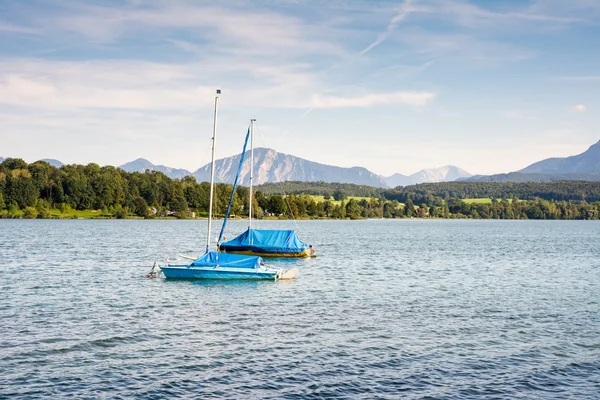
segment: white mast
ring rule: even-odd
[[[208,230],[207,239],[206,252],[208,252],[210,247],[211,227],[212,220],[213,200],[214,181],[215,161],[215,149],[216,139],[217,119],[217,115],[219,95],[222,91],[218,89],[216,91],[215,102],[213,126],[212,149],[211,174],[210,183],[209,211],[208,218]]]
[[[255,119],[251,119],[251,128],[250,133],[251,151],[250,166],[249,199],[249,229],[252,229],[252,208],[253,198],[252,194],[253,180],[253,166],[254,162],[253,153],[253,139],[254,125]]]

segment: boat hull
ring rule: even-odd
[[[312,257],[316,255],[314,248],[310,244],[302,242],[297,236],[294,230],[269,230],[248,228],[247,230],[231,240],[224,242],[219,242],[218,247],[219,251],[226,253],[258,256],[263,257],[305,258]]]
[[[236,269],[237,268],[206,267],[175,266],[172,265],[161,267],[162,272],[166,278],[171,279],[219,279],[252,280],[277,280],[277,270],[251,270],[242,268]]]
[[[219,247],[219,251],[231,254],[251,255],[256,256],[272,258],[303,258],[316,257],[315,249],[309,248],[299,252],[289,253],[277,253],[252,249],[234,248],[226,247],[228,248]]]

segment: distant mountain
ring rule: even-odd
[[[382,177],[361,167],[342,168],[310,161],[265,148],[255,148],[254,153],[254,184],[258,185],[267,182],[298,181],[317,181],[347,183],[380,187],[387,187]],[[215,182],[233,183],[239,164],[241,154],[217,160],[215,164]],[[248,151],[241,170],[239,183],[243,185],[249,185],[250,156]],[[193,173],[198,182],[210,180],[210,163]]]
[[[147,170],[162,172],[163,173],[170,178],[175,179],[180,179],[193,173],[184,169],[177,169],[169,167],[162,165],[154,165],[149,161],[143,158],[139,158],[135,160],[124,164],[118,167],[127,172],[144,172]]]
[[[581,154],[564,158],[549,158],[535,163],[519,171],[503,174],[498,174],[486,176],[480,175],[460,179],[461,181],[484,182],[549,182],[563,180],[600,181],[600,141]]]
[[[59,168],[65,165],[65,164],[58,160],[54,159],[42,159],[38,161],[43,161],[57,168]]]
[[[46,162],[49,164],[57,168],[59,168],[63,166],[65,164],[60,161],[55,159],[40,159],[42,160],[37,160],[40,161]],[[3,157],[0,157],[0,163],[2,163],[2,162],[7,159]]]
[[[578,155],[562,158],[550,158],[535,163],[517,172],[525,173],[548,174],[592,173],[593,174],[600,174],[600,140],[597,143],[593,145],[586,151]]]
[[[387,185],[388,186],[393,188],[399,186],[405,186],[409,185],[411,181],[411,178],[412,177],[397,173],[393,175],[388,177],[383,177],[383,178]]]
[[[459,179],[459,181],[466,182],[515,182],[519,183],[526,182],[543,182],[566,181],[587,181],[600,182],[600,174],[580,174],[576,173],[570,174],[525,174],[521,172],[511,172],[507,174],[485,175],[475,175],[469,178]]]
[[[472,176],[470,173],[460,168],[453,166],[448,165],[433,169],[425,169],[411,175],[407,176],[400,174],[395,174],[389,177],[384,178],[387,185],[391,187],[404,186],[427,182],[437,182],[454,181],[462,178],[466,178]]]

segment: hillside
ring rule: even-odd
[[[599,141],[581,154],[563,158],[549,158],[535,163],[517,172],[526,173],[549,174],[589,173],[594,174],[600,174],[600,141]]]
[[[600,174],[580,173],[550,174],[534,173],[511,172],[507,174],[498,174],[486,176],[480,175],[473,176],[468,178],[460,179],[457,181],[464,182],[543,182],[566,181],[600,181]]]
[[[65,165],[65,164],[58,160],[54,159],[43,159],[39,161],[43,161],[46,162],[49,164],[57,168],[59,168]]]
[[[362,167],[343,168],[314,162],[266,148],[255,148],[254,153],[254,184],[258,185],[268,182],[301,181],[314,181],[348,183],[380,187],[385,187],[386,183],[380,176]],[[241,154],[221,159],[216,161],[215,179],[217,182],[232,183],[238,170]],[[240,175],[240,184],[249,185],[250,152],[247,151]],[[198,182],[208,181],[210,177],[210,164],[207,164],[192,174]]]
[[[184,169],[177,169],[162,165],[154,165],[149,161],[143,158],[139,158],[135,160],[124,164],[118,167],[127,172],[144,172],[148,170],[161,172],[173,179],[180,179],[193,173]]]

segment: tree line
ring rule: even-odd
[[[317,182],[300,182],[262,185],[258,187],[253,198],[253,213],[255,218],[322,218],[345,219],[380,218],[485,218],[508,219],[598,219],[600,207],[600,182],[563,182],[514,184],[481,182],[451,182],[384,189],[358,185]],[[102,167],[93,163],[85,165],[67,165],[57,168],[43,161],[28,164],[20,159],[7,159],[0,164],[0,217],[50,218],[54,209],[66,213],[70,210],[99,210],[101,216],[119,218],[134,216],[145,218],[170,215],[185,219],[193,212],[204,216],[208,213],[210,184],[206,182],[197,183],[194,178],[172,179],[160,172],[152,171],[130,173],[111,166]],[[214,208],[215,215],[225,215],[233,185],[220,183],[215,185]],[[233,196],[231,214],[239,216],[247,216],[249,193],[248,187],[238,186]],[[487,203],[469,203],[462,199],[488,197],[492,199]],[[291,184],[296,190],[285,195],[280,192]],[[325,200],[315,201],[314,195],[323,195]],[[348,196],[368,197],[359,201]],[[279,194],[272,189],[278,185],[280,190]]]
[[[559,201],[580,201],[591,202],[600,201],[600,182],[590,181],[570,181],[536,182],[467,182],[461,181],[430,183],[423,183],[404,187],[400,186],[395,188],[381,188],[344,183],[309,182],[290,181],[264,184],[257,187],[266,195],[281,193],[290,193],[329,196],[333,197],[336,192],[342,192],[348,196],[383,198],[389,200],[396,200],[403,203],[410,199],[414,203],[432,203],[437,196],[437,204],[444,200],[453,199],[488,198],[532,200],[536,198]]]
[[[454,199],[485,198],[503,198],[507,199],[518,198],[524,200],[532,200],[536,198],[559,201],[592,202],[600,201],[600,182],[586,181],[523,182],[468,182],[454,181],[452,182],[426,183],[391,189],[382,190],[381,195],[387,199],[395,199],[402,202],[410,199],[414,202],[430,201],[434,197],[438,197],[443,200]]]

